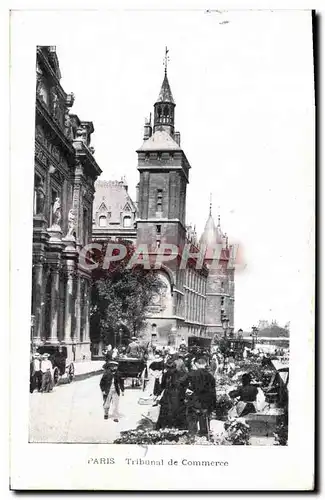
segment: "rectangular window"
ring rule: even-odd
[[[161,225],[156,225],[156,229],[157,235],[160,235],[161,233]]]
[[[158,212],[161,212],[162,210],[163,192],[163,190],[162,189],[158,189],[157,192],[157,201],[156,208]]]

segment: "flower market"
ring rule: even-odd
[[[134,382],[140,387],[137,405],[142,406],[141,418],[135,428],[121,431],[114,444],[163,445],[220,445],[224,446],[241,445],[267,445],[282,446],[287,444],[288,432],[289,348],[263,349],[262,345],[246,345],[233,339],[223,339],[220,343],[207,348],[206,344],[190,346],[181,345],[177,350],[168,346],[152,348],[146,353],[146,366],[140,378]],[[116,365],[127,362],[123,355],[116,356]],[[110,360],[106,363],[109,369]]]

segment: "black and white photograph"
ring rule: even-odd
[[[17,215],[24,227],[24,256],[14,273],[24,268],[24,295],[16,288],[21,303],[26,345],[19,355],[26,377],[20,387],[27,409],[26,445],[48,450],[54,445],[112,445],[128,466],[165,467],[161,453],[183,452],[179,464],[189,472],[196,465],[223,466],[223,457],[235,447],[243,461],[247,450],[262,450],[268,457],[298,444],[294,422],[313,414],[313,352],[315,112],[312,11],[207,10],[196,11],[138,10],[12,12],[12,66],[12,95],[20,91],[18,74],[28,73],[28,140],[30,144],[17,193],[24,186],[24,214]],[[88,464],[104,464],[116,451],[89,452]],[[32,24],[36,32],[28,32],[26,49],[18,48],[18,32],[26,33]],[[305,378],[297,401],[297,387],[304,371]],[[310,392],[302,409],[303,390]],[[12,104],[13,116],[18,116],[18,104]],[[303,352],[302,365],[298,366],[298,358]],[[18,142],[13,140],[13,158]],[[132,456],[134,450],[146,451]]]

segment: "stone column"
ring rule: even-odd
[[[65,341],[69,343],[72,341],[72,307],[73,285],[73,275],[71,271],[68,271],[66,286],[65,293],[65,329],[64,327],[65,335]]]
[[[34,292],[35,296],[35,323],[33,339],[34,343],[41,343],[42,319],[42,304],[43,296],[42,298],[43,284],[43,263],[39,262],[35,264],[35,288]]]
[[[51,275],[51,328],[50,337],[48,340],[48,342],[53,344],[58,343],[58,318],[59,296],[59,268],[53,268]]]
[[[75,330],[74,339],[76,343],[80,342],[80,334],[81,316],[80,318],[81,312],[81,299],[80,295],[81,291],[81,279],[79,275],[78,274],[76,281],[76,298],[75,305],[76,325]]]
[[[89,281],[85,280],[84,304],[84,306],[85,311],[84,312],[85,316],[84,337],[84,342],[89,342],[89,334],[90,324],[89,326],[90,320],[90,292]]]

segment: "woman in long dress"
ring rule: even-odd
[[[184,400],[184,395],[181,387],[179,381],[183,374],[179,369],[178,371],[174,361],[168,360],[166,364],[166,368],[163,374],[161,383],[160,392],[162,396],[160,400],[160,411],[156,427],[156,429],[169,428],[186,429],[186,414]]]

